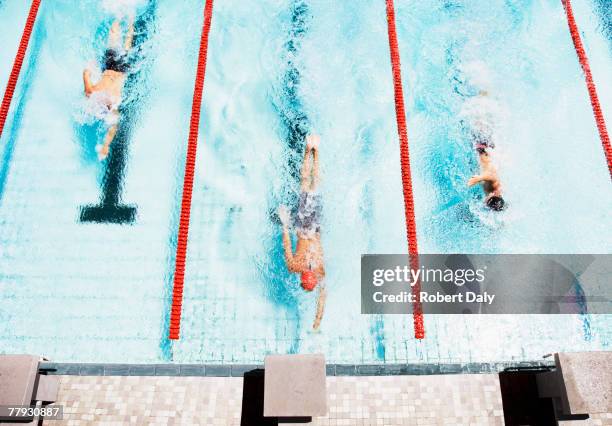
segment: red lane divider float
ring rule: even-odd
[[[584,73],[592,107],[600,137],[606,158],[610,175],[612,179],[612,149],[609,136],[593,78],[588,58],[582,42],[577,24],[575,20],[571,4],[571,0],[561,0],[565,9],[570,32],[577,55],[582,69]]]
[[[213,0],[206,0],[204,11],[204,18],[201,36],[197,70],[194,90],[186,159],[180,218],[174,276],[173,294],[169,332],[169,339],[179,340],[186,258],[191,205],[195,168],[202,97],[205,77],[209,33],[211,24],[213,8]]]
[[[411,268],[418,269],[419,265],[414,200],[411,175],[409,149],[401,72],[400,59],[395,22],[394,0],[386,0],[386,7],[389,42],[394,88],[396,116],[400,147],[400,156],[402,180],[409,256]],[[418,300],[418,295],[420,291],[420,282],[411,288],[417,302],[413,304],[413,318],[415,338],[422,340],[425,336],[422,308],[421,304]]]
[[[30,9],[17,52],[9,78],[0,108],[0,138],[2,135],[3,131],[17,83],[31,36],[41,2],[41,0],[33,0]]]

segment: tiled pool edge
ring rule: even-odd
[[[109,364],[87,363],[65,363],[41,362],[40,368],[53,375],[92,376],[144,376],[197,377],[242,377],[245,372],[257,369],[262,369],[264,365],[250,364]],[[537,369],[554,367],[554,361],[549,361],[506,362],[488,363],[410,364],[330,364],[326,366],[328,376],[379,376],[412,375],[465,374],[491,374],[513,369]]]

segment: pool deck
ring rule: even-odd
[[[96,376],[62,375],[58,403],[64,406],[64,419],[53,423],[57,425],[109,425],[132,424],[163,425],[237,425],[261,424],[242,417],[244,413],[253,412],[253,404],[257,405],[257,401],[249,405],[242,401],[247,389],[244,377]],[[498,374],[449,374],[443,375],[359,376],[328,376],[327,385],[329,413],[326,417],[314,418],[311,424],[316,425],[503,425],[504,421],[500,383]],[[566,423],[573,425],[612,425],[612,414],[602,414],[583,421]]]
[[[64,405],[64,421],[56,423],[66,425],[127,423],[157,425],[241,425],[244,378],[233,377],[105,377],[61,376],[61,386],[58,404]],[[329,412],[327,417],[313,418],[313,425],[434,425],[438,424],[457,425],[503,425],[503,416],[501,394],[497,376],[490,374],[479,375],[435,376],[331,377],[327,380]]]

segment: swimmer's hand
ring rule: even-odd
[[[86,96],[90,96],[93,92],[94,88],[94,86],[91,80],[91,72],[88,68],[83,71],[83,76],[84,92]]]
[[[278,215],[282,225],[285,229],[289,227],[290,219],[290,215],[289,211],[286,206],[282,205],[278,208]]]
[[[91,70],[90,70],[86,68],[86,69],[83,70],[83,79],[85,87],[85,91],[87,92],[87,86],[90,85],[91,85]]]
[[[482,176],[478,175],[475,175],[469,179],[467,184],[469,188],[477,184],[483,180]]]
[[[313,325],[313,331],[318,331],[323,317],[324,310],[326,299],[326,295],[327,293],[323,282],[320,288],[318,297],[317,304],[315,319]]]
[[[314,134],[310,134],[306,136],[306,142],[308,151],[309,150],[314,150],[318,149],[320,141],[320,137]]]

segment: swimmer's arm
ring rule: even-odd
[[[104,146],[108,147],[111,144],[115,137],[118,129],[118,127],[115,123],[115,125],[111,126],[108,130],[104,140]]]
[[[125,40],[125,44],[124,46],[126,51],[131,49],[133,45],[134,31],[134,18],[133,15],[130,19],[127,35]]]
[[[289,271],[293,272],[297,272],[295,263],[292,250],[292,246],[288,228],[287,226],[283,226],[283,245],[285,257],[286,264]]]
[[[475,175],[471,177],[468,181],[468,187],[470,187],[484,181],[494,181],[495,177],[491,175],[487,174],[482,174],[480,175]]]
[[[83,72],[83,77],[85,96],[89,96],[93,93],[94,89],[94,86],[91,81],[91,73],[89,69],[85,69]]]
[[[319,291],[317,303],[317,309],[314,323],[313,324],[313,329],[316,330],[319,328],[323,316],[326,299],[326,290],[324,286],[322,286]]]
[[[323,265],[322,265],[316,269],[316,271],[319,276],[320,280],[323,280],[325,277],[325,269]]]
[[[483,180],[481,175],[474,175],[469,179],[467,184],[469,188],[477,184]]]

